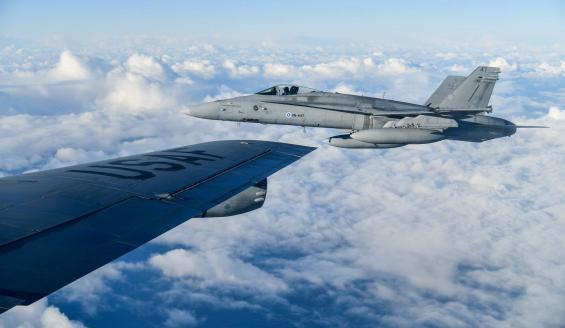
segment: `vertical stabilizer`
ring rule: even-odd
[[[445,109],[454,108],[485,108],[487,107],[500,71],[500,69],[495,67],[479,66],[466,78],[458,76],[448,76],[430,97],[426,103],[428,107]]]
[[[438,108],[443,100],[450,94],[465,80],[466,76],[447,76],[440,85],[429,98],[425,103],[425,105],[434,108]]]

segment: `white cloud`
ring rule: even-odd
[[[171,309],[167,311],[167,318],[164,324],[168,327],[189,327],[198,325],[199,321],[190,311],[179,309]]]
[[[175,78],[175,83],[190,85],[194,84],[194,81],[188,77],[180,77],[176,79]]]
[[[218,94],[214,95],[207,95],[203,100],[203,102],[209,102],[217,100],[232,98],[237,97],[245,95],[241,93],[232,89],[225,85],[221,85],[219,89],[219,90]]]
[[[166,73],[164,67],[152,57],[139,54],[132,54],[127,60],[124,64],[124,66],[128,72],[141,76],[145,78],[150,79],[161,81],[166,78]]]
[[[29,306],[18,306],[10,310],[1,316],[0,317],[0,328],[11,328],[15,327],[22,328],[84,328],[85,326],[80,322],[71,320],[56,307],[52,306],[48,306],[46,299],[42,299]]]
[[[58,81],[71,80],[81,80],[88,79],[91,74],[88,67],[69,51],[65,49],[61,54],[58,62],[54,68],[47,72],[47,76],[52,80]]]
[[[229,256],[220,252],[195,252],[183,249],[174,249],[164,254],[154,255],[149,259],[149,263],[156,268],[162,271],[166,276],[179,278],[182,277],[191,277],[198,278],[204,286],[230,287],[256,289],[264,293],[277,293],[287,290],[287,286],[279,279],[263,271],[251,264]]]
[[[8,79],[14,82],[13,86],[9,84],[6,90],[6,106],[12,112],[39,113],[58,111],[63,112],[76,112],[89,111],[94,108],[120,112],[138,113],[168,108],[176,105],[177,93],[176,83],[182,84],[191,83],[189,79],[179,78],[170,67],[151,56],[136,54],[131,55],[122,63],[114,61],[110,64],[97,64],[96,74],[92,73],[92,69],[68,51],[63,51],[55,67],[43,70],[33,71],[13,71]],[[5,105],[0,101],[0,106]]]
[[[60,312],[59,308],[52,307],[48,307],[41,316],[41,327],[48,328],[72,328],[85,327],[81,323],[74,321],[69,320],[67,316]]]
[[[211,64],[209,60],[187,60],[183,62],[176,64],[172,66],[173,70],[180,73],[188,73],[203,77],[203,78],[208,79],[212,78],[216,73],[215,66]]]
[[[138,113],[168,108],[176,106],[176,99],[172,85],[176,78],[170,68],[166,67],[152,57],[138,54],[134,54],[128,58],[122,67],[118,67],[107,74],[106,81],[106,87],[107,93],[99,103],[105,108],[112,111]]]
[[[453,52],[440,52],[442,53],[438,53],[434,56],[441,58],[443,60],[452,60],[458,58],[459,55],[457,53]]]
[[[60,291],[66,301],[75,302],[79,303],[84,311],[91,316],[95,315],[101,308],[105,308],[112,307],[112,304],[103,304],[101,301],[105,294],[110,293],[111,289],[108,285],[109,282],[115,282],[125,279],[124,271],[133,269],[137,270],[143,267],[143,264],[120,262],[114,262],[100,268],[72,283]]]
[[[352,94],[361,95],[362,93],[354,89],[354,87],[348,84],[344,83],[339,83],[333,90],[333,92],[341,93],[346,94]]]
[[[561,76],[565,76],[565,61],[562,61],[558,64],[553,64],[546,61],[542,61],[533,65],[533,71],[525,73],[529,77],[544,78],[549,78]]]
[[[550,106],[547,116],[547,118],[554,120],[565,120],[565,110],[562,110],[556,106],[552,106],[551,108]]]
[[[491,66],[500,68],[503,73],[506,72],[511,72],[516,70],[518,66],[516,63],[509,63],[505,58],[501,57],[496,58],[489,61],[488,66]]]
[[[457,64],[453,64],[449,69],[450,71],[458,74],[462,74],[467,75],[472,70],[467,67]]]
[[[297,68],[292,65],[272,63],[266,63],[263,67],[264,76],[268,78],[275,78],[288,79],[290,80],[299,77],[299,73]]]
[[[381,73],[387,75],[398,75],[417,72],[417,69],[411,67],[407,64],[405,60],[398,58],[389,58],[382,63],[377,66],[377,70]]]
[[[277,63],[266,63],[263,68],[264,77],[291,80],[297,80],[301,79],[314,81],[331,79],[335,80],[346,79],[360,79],[367,78],[372,79],[384,76],[396,76],[419,71],[411,66],[404,60],[399,58],[389,58],[379,63],[375,63],[372,57],[366,57],[362,58],[356,57],[349,57],[327,62],[315,64],[310,64],[299,66]]]
[[[319,79],[329,78],[333,79],[338,78],[342,78],[347,75],[357,75],[361,73],[363,69],[363,60],[358,58],[352,57],[350,58],[346,58],[330,62],[317,64],[313,65],[305,65],[301,67],[303,74]]]
[[[171,146],[171,142],[180,146],[188,143],[186,139],[186,130],[192,130],[191,125],[196,123],[177,109],[167,111],[149,112],[142,116],[115,111],[96,111],[77,114],[69,114],[54,116],[15,115],[0,117],[0,151],[3,155],[0,159],[0,171],[19,172],[36,168],[49,168],[81,162],[97,160],[121,154],[125,147],[131,147],[139,152],[147,151],[148,147],[154,149]],[[171,133],[178,135],[178,140],[170,140],[164,143],[162,139],[155,139],[156,135],[161,135]],[[192,140],[204,140],[204,134],[199,137],[200,133],[193,133],[190,138],[198,138]],[[169,127],[162,131],[162,123]],[[63,135],[65,138],[54,137]],[[207,123],[203,120],[200,125]],[[182,130],[185,136],[180,135]]]
[[[218,52],[218,50],[216,46],[212,44],[205,43],[201,44],[190,45],[189,50],[188,48],[189,52],[200,53],[210,53],[214,54]]]
[[[260,70],[257,66],[243,64],[238,66],[234,61],[230,60],[225,60],[222,66],[228,73],[231,77],[236,78],[240,78],[252,76],[259,74]]]
[[[169,108],[175,105],[175,99],[159,82],[152,82],[141,76],[127,72],[115,72],[108,77],[109,91],[101,103],[105,108],[115,111],[138,112],[161,109],[165,108]]]
[[[47,168],[52,168],[71,165],[78,163],[81,163],[94,160],[102,160],[108,157],[108,155],[102,151],[97,150],[87,151],[83,149],[67,147],[63,147],[56,150],[55,154],[53,156],[45,166]]]

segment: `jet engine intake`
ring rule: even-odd
[[[206,211],[201,217],[221,217],[237,215],[258,209],[264,204],[267,192],[267,179],[265,179],[255,185],[248,188]]]
[[[370,129],[358,131],[351,134],[351,138],[363,142],[375,144],[422,144],[436,142],[444,139],[445,137],[442,133],[436,130],[416,128],[378,128],[374,129]]]

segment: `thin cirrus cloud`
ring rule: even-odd
[[[339,53],[330,48],[283,50],[266,48],[253,55],[245,49],[193,45],[188,56],[182,51],[158,52],[142,49],[110,57],[95,53],[60,50],[58,56],[44,55],[45,66],[29,66],[19,48],[2,49],[2,84],[0,88],[0,173],[7,175],[217,139],[266,139],[320,146],[317,151],[269,179],[269,197],[263,209],[231,218],[191,220],[137,251],[97,271],[29,308],[17,308],[0,317],[0,326],[28,325],[41,328],[47,321],[69,326],[101,326],[105,317],[119,322],[164,324],[168,326],[216,326],[229,323],[259,322],[264,325],[345,326],[556,326],[562,325],[565,294],[562,278],[565,273],[563,202],[565,172],[560,168],[565,151],[563,93],[565,86],[560,55],[499,50],[495,55],[472,50],[450,49],[433,52],[411,49],[385,52],[369,47],[359,53]],[[194,103],[249,93],[288,79],[322,89],[370,94],[423,102],[446,74],[466,74],[478,64],[498,64],[504,71],[492,101],[496,114],[525,125],[549,125],[551,129],[519,131],[515,136],[479,144],[448,142],[386,150],[343,150],[323,145],[320,141],[340,131],[273,126],[207,121],[183,116],[182,109]],[[57,85],[52,82],[70,80],[82,83]]]

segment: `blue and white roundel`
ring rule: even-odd
[[[292,117],[292,113],[290,112],[288,112],[284,115],[288,118],[291,118]]]

